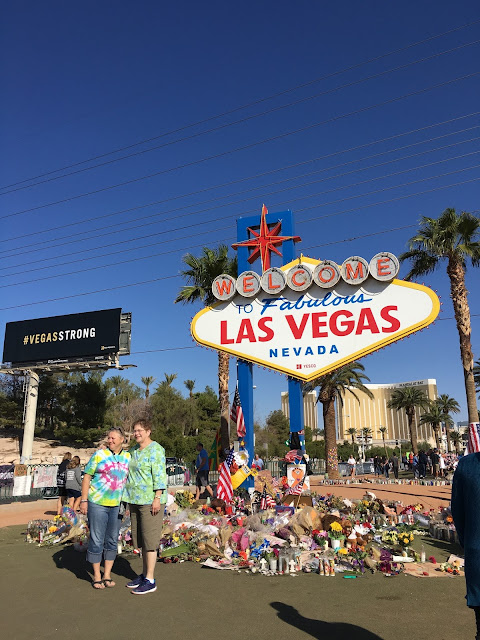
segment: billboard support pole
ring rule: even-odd
[[[22,464],[27,463],[32,459],[35,424],[37,404],[38,395],[39,377],[38,372],[29,369],[28,376],[28,383],[26,391],[26,400],[25,411],[24,430],[21,459]]]

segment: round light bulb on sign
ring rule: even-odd
[[[342,263],[341,270],[341,277],[347,284],[356,285],[360,284],[368,278],[369,272],[369,266],[366,260],[358,256],[351,256]]]
[[[389,252],[382,252],[375,255],[370,261],[369,266],[370,273],[374,279],[384,282],[393,280],[398,274],[400,265],[396,256]]]
[[[285,289],[287,282],[286,276],[284,272],[276,267],[272,267],[264,272],[261,278],[261,287],[266,293],[273,294],[279,293]]]
[[[238,276],[236,284],[236,288],[238,293],[243,296],[248,298],[253,297],[260,291],[261,287],[261,283],[260,276],[256,272],[252,271],[244,271]]]
[[[319,263],[315,268],[313,272],[313,280],[320,288],[331,288],[338,282],[341,276],[339,268],[337,264],[328,260],[326,260]]]
[[[232,298],[236,295],[236,285],[235,278],[227,274],[221,274],[214,279],[212,283],[212,292],[215,297],[216,298],[221,301],[226,301]]]
[[[288,272],[287,279],[288,284],[291,289],[298,292],[308,289],[311,285],[313,279],[312,274],[309,268],[301,263],[294,267]]]

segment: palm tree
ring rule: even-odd
[[[434,435],[437,449],[441,450],[440,433],[440,428],[441,424],[447,420],[448,416],[444,414],[441,407],[437,402],[432,401],[424,414],[420,416],[420,424],[430,424],[432,428]]]
[[[148,400],[150,393],[150,387],[156,379],[152,376],[147,376],[141,378],[142,383],[144,384],[146,388],[145,393],[145,399]]]
[[[329,478],[338,478],[338,458],[335,419],[335,401],[338,397],[343,404],[343,396],[348,389],[359,402],[359,399],[353,390],[355,389],[367,394],[369,397],[373,397],[371,392],[362,382],[370,380],[364,373],[364,367],[358,362],[353,362],[314,380],[306,385],[307,392],[319,387],[318,401],[322,402],[325,436],[326,468]]]
[[[175,379],[176,379],[178,374],[176,373],[169,374],[165,373],[164,374],[165,380],[160,384],[170,387]]]
[[[477,392],[479,392],[480,394],[480,360],[476,360],[473,370],[474,376],[474,381],[476,386]]]
[[[187,265],[188,269],[181,271],[181,275],[187,280],[188,284],[181,287],[174,303],[191,303],[200,301],[206,306],[211,306],[217,301],[213,294],[211,287],[213,280],[222,273],[237,277],[237,257],[230,258],[228,254],[228,246],[220,245],[217,249],[203,248],[201,256],[197,257],[189,253],[183,256],[183,262]],[[218,380],[220,409],[221,413],[220,420],[221,446],[222,451],[229,447],[229,354],[218,350]]]
[[[388,431],[388,428],[384,426],[380,426],[379,429],[380,432],[382,436],[383,444],[386,458],[387,457],[388,457],[386,445],[385,441],[385,437]]]
[[[474,364],[471,342],[471,322],[465,280],[465,273],[468,259],[474,267],[480,265],[480,219],[467,212],[457,214],[455,209],[447,208],[437,219],[422,216],[420,231],[408,241],[410,250],[400,256],[401,261],[412,260],[412,267],[406,278],[407,280],[428,274],[434,271],[442,259],[447,261],[447,273],[450,280],[450,291],[460,342],[460,353],[463,366],[469,422],[479,422],[479,416],[476,401],[475,385],[473,368]]]
[[[365,427],[361,429],[362,440],[363,448],[363,460],[365,457],[366,445],[367,445],[369,437],[370,439],[372,435],[372,429],[368,427]]]
[[[449,453],[451,448],[450,443],[450,426],[453,422],[450,416],[450,413],[459,413],[460,409],[459,403],[452,397],[447,394],[442,394],[437,398],[436,403],[441,407],[442,411],[447,417],[444,422],[445,422],[445,426],[447,441],[447,453]]]
[[[350,427],[347,431],[347,435],[348,433],[351,437],[352,443],[352,456],[355,457],[355,442],[356,430],[354,427]]]
[[[450,430],[450,441],[453,442],[456,450],[456,453],[459,454],[460,452],[460,445],[463,440],[462,435],[457,431],[452,430],[451,432]]]
[[[193,397],[193,391],[195,384],[195,380],[190,380],[190,379],[184,381],[184,384],[189,392],[189,396],[191,400]]]
[[[413,453],[418,455],[418,450],[416,426],[414,422],[415,411],[416,407],[426,408],[430,403],[424,392],[415,387],[404,387],[406,388],[396,389],[392,392],[391,400],[387,403],[387,407],[398,411],[405,410],[407,417]]]

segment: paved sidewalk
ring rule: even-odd
[[[26,502],[14,502],[6,504],[0,504],[0,528],[15,525],[27,524],[32,519],[52,518],[56,513],[57,499],[53,499]]]

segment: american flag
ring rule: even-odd
[[[304,479],[303,479],[294,487],[290,487],[286,490],[285,494],[288,495],[293,495],[298,496],[302,494],[303,490],[304,483]]]
[[[222,499],[227,503],[231,502],[233,495],[233,488],[231,478],[230,470],[234,457],[234,449],[232,448],[229,452],[226,459],[221,466],[219,479],[217,486],[217,498]]]
[[[243,438],[246,434],[246,430],[242,407],[241,408],[241,404],[239,392],[237,387],[235,391],[234,400],[231,407],[230,418],[232,422],[236,424],[237,430],[237,434],[238,438]]]
[[[264,488],[261,496],[260,505],[260,510],[265,510],[271,508],[275,508],[276,504],[275,500],[268,494],[266,489],[266,485],[265,483]]]
[[[468,454],[480,451],[480,423],[475,422],[469,424],[468,438],[467,451],[464,453]]]
[[[276,488],[278,488],[280,484],[280,483],[277,477],[273,477],[272,480],[272,485]]]
[[[290,463],[296,464],[300,463],[299,462],[302,458],[304,454],[304,451],[295,449],[290,451],[285,455],[285,460]]]

